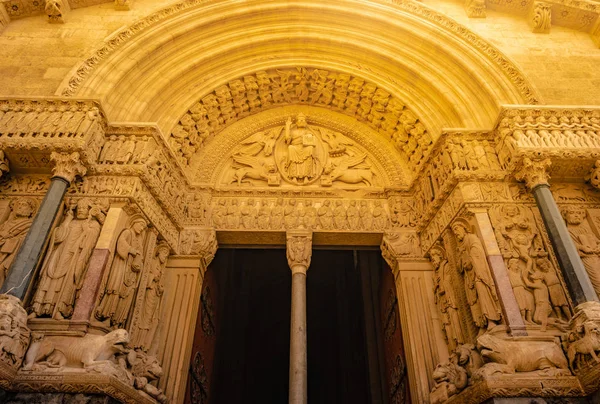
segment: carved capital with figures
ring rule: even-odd
[[[69,154],[65,153],[51,152],[50,159],[53,164],[52,171],[52,177],[58,177],[63,179],[70,183],[78,176],[82,177],[86,174],[87,170],[80,160],[80,155],[77,151]]]
[[[216,253],[218,246],[215,229],[210,228],[206,229],[186,229],[181,232],[179,246],[179,253],[183,255],[193,255],[200,256],[206,269],[213,259]]]
[[[287,244],[286,242],[287,258],[292,274],[299,273],[306,273],[310,265],[312,253],[312,232],[308,231],[290,231],[286,233]]]
[[[531,190],[540,185],[549,185],[548,182],[550,177],[548,170],[551,165],[551,159],[546,159],[534,160],[524,157],[522,167],[513,174],[517,180],[526,184],[527,188]]]

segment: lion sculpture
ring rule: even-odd
[[[42,368],[88,368],[98,365],[115,363],[114,359],[116,354],[128,351],[126,346],[129,341],[129,333],[123,329],[117,329],[105,335],[96,335],[88,334],[82,337],[48,336],[37,340],[32,343],[25,357],[23,370],[31,370],[35,367]]]

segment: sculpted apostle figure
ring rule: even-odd
[[[316,140],[315,136],[307,127],[305,114],[299,113],[296,120],[296,125],[292,126],[292,119],[288,118],[285,128],[285,142],[288,146],[287,148],[288,154],[285,166],[289,178],[296,183],[300,182],[307,183],[315,176],[317,171],[315,154]]]
[[[151,347],[157,329],[162,297],[164,292],[163,275],[170,249],[167,243],[163,241],[158,244],[155,249],[155,253],[151,263],[144,291],[140,291],[144,294],[140,316],[132,331],[132,345],[136,348],[140,348],[146,351]]]
[[[116,250],[100,305],[97,310],[96,317],[100,320],[110,319],[110,325],[118,327],[122,327],[127,319],[137,286],[137,279],[143,265],[144,232],[147,228],[147,224],[145,220],[141,218],[137,218],[132,222],[130,227],[122,231],[117,241]]]
[[[33,298],[30,317],[51,316],[56,319],[63,319],[72,316],[74,302],[81,287],[87,267],[88,261],[95,246],[105,219],[105,215],[98,204],[88,198],[81,198],[76,205],[67,207],[62,223],[53,232],[49,245],[49,250],[42,266],[40,280]]]
[[[458,241],[459,259],[458,266],[460,272],[464,273],[464,283],[467,299],[475,323],[483,333],[486,327],[489,329],[496,325],[501,319],[501,312],[498,306],[495,290],[495,285],[488,268],[485,253],[482,243],[476,235],[469,231],[470,225],[464,220],[458,219],[452,224],[452,229]]]
[[[7,275],[14,258],[22,243],[31,225],[36,205],[35,201],[30,198],[19,198],[11,201],[9,205],[11,211],[7,220],[0,225],[0,286],[2,285]]]
[[[586,215],[585,210],[576,208],[568,208],[563,210],[563,217],[565,218],[569,232],[579,252],[581,258],[597,295],[600,295],[600,241],[597,236],[593,233],[589,225],[585,220]]]
[[[430,253],[430,259],[435,269],[434,286],[435,299],[442,315],[442,320],[445,333],[449,343],[452,347],[456,347],[464,342],[464,337],[462,332],[457,300],[452,284],[451,277],[451,268],[444,256],[444,252],[441,246],[435,246]]]

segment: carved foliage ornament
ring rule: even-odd
[[[522,166],[519,170],[515,172],[515,177],[518,181],[525,182],[526,185],[530,190],[540,185],[549,185],[548,183],[549,177],[548,170],[552,163],[550,159],[538,160],[533,160],[525,157],[523,160]]]
[[[292,270],[292,274],[299,273],[306,273],[307,270],[310,264],[312,253],[312,232],[288,232],[286,236],[287,240],[286,248],[288,264]]]
[[[59,177],[64,179],[69,183],[73,181],[77,175],[83,177],[87,171],[86,167],[81,162],[79,153],[75,152],[68,154],[64,153],[52,152],[50,158],[54,165],[52,169],[53,177]]]

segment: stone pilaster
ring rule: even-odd
[[[550,190],[548,170],[551,164],[550,159],[538,160],[532,160],[528,158],[524,158],[522,166],[514,175],[517,180],[524,182],[528,188],[532,191],[559,263],[572,299],[578,304],[588,301],[597,301],[598,299],[576,247]]]
[[[412,398],[414,402],[429,403],[429,394],[434,384],[432,376],[435,367],[439,362],[448,360],[448,351],[442,335],[441,325],[437,316],[433,293],[434,288],[433,275],[433,268],[431,264],[422,260],[406,259],[402,251],[398,251],[394,242],[386,234],[381,245],[382,254],[394,274],[398,300],[401,326],[407,362],[408,379]]]
[[[44,247],[56,218],[68,187],[75,177],[85,175],[86,169],[80,161],[79,153],[66,154],[53,152],[49,158],[53,163],[52,170],[53,174],[51,184],[43,201],[33,221],[28,233],[15,258],[8,275],[1,289],[0,293],[8,293],[17,297],[22,300],[26,293],[38,262],[42,255]]]
[[[158,385],[164,392],[170,402],[176,403],[184,401],[185,392],[192,351],[192,346],[198,313],[204,275],[218,248],[215,231],[211,229],[194,230],[197,240],[192,251],[179,251],[185,253],[193,252],[195,255],[183,255],[171,256],[168,261],[165,276],[165,296],[163,301],[164,307],[161,320],[160,348],[158,358],[162,365],[163,374]]]
[[[289,231],[286,235],[287,241],[286,245],[288,264],[292,272],[292,291],[290,345],[290,371],[289,404],[307,404],[307,344],[306,321],[306,274],[309,267],[312,254],[312,231]]]

